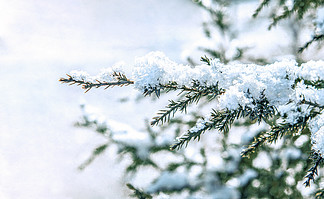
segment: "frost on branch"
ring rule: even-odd
[[[199,140],[205,131],[216,130],[226,134],[237,119],[246,118],[259,123],[264,122],[271,126],[268,131],[258,134],[253,142],[243,150],[242,155],[248,156],[265,143],[273,143],[286,135],[299,135],[311,126],[313,151],[323,158],[324,150],[323,143],[324,137],[322,120],[317,118],[322,118],[324,106],[324,75],[323,71],[324,61],[312,61],[298,65],[294,60],[285,60],[262,66],[254,64],[244,64],[235,62],[224,64],[216,59],[203,58],[204,64],[193,67],[175,63],[160,52],[153,52],[135,60],[133,71],[129,80],[123,72],[109,69],[97,76],[91,76],[84,72],[73,72],[66,78],[60,78],[61,82],[65,83],[82,85],[87,91],[94,87],[105,87],[129,85],[133,84],[135,88],[145,95],[155,94],[159,96],[165,92],[178,91],[180,96],[178,100],[173,100],[153,118],[152,125],[168,122],[174,117],[177,112],[186,113],[190,104],[202,102],[213,102],[213,108],[210,114],[204,117],[205,119],[198,121],[196,125],[180,136],[171,148],[176,149],[186,146],[192,140]],[[139,164],[148,164],[154,166],[154,162],[149,162],[146,155],[135,146],[131,146],[128,142],[129,136],[124,139],[122,134],[118,134],[114,137],[136,151],[142,162]],[[143,139],[147,141],[142,146],[149,146],[144,151],[155,146],[151,139]],[[317,165],[307,177],[306,185],[316,174]],[[141,137],[134,133],[136,139]],[[130,169],[138,164],[136,162]]]
[[[234,63],[224,64],[216,60],[210,60],[204,64],[193,67],[175,63],[160,52],[152,52],[145,56],[136,59],[131,81],[121,72],[117,72],[112,69],[110,73],[105,72],[98,76],[90,76],[83,72],[74,72],[66,78],[59,79],[64,83],[77,84],[83,85],[83,88],[88,90],[94,87],[121,85],[132,85],[145,95],[155,93],[158,97],[161,91],[180,91],[186,100],[171,101],[166,110],[161,110],[158,116],[154,118],[152,124],[168,121],[178,111],[184,112],[192,102],[198,103],[201,98],[205,97],[210,100],[217,100],[215,107],[209,121],[199,126],[198,131],[191,130],[178,140],[182,140],[180,146],[192,139],[199,138],[201,134],[207,130],[216,129],[226,132],[235,119],[242,117],[248,117],[259,122],[268,120],[276,115],[282,117],[282,123],[274,125],[268,136],[264,137],[263,141],[272,136],[272,142],[288,132],[296,133],[304,129],[311,118],[315,116],[323,110],[324,101],[323,82],[324,75],[323,71],[324,61],[311,61],[300,66],[293,60],[286,60],[263,66],[254,64],[248,64]]]

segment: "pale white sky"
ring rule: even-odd
[[[1,59],[10,60],[19,58],[23,59],[40,60],[62,60],[71,62],[77,60],[94,60],[121,57],[120,54],[125,54],[125,49],[130,51],[150,49],[169,50],[171,45],[174,52],[182,50],[181,43],[193,40],[199,30],[195,32],[192,31],[201,23],[200,15],[189,0],[164,1],[156,0],[140,0],[135,2],[130,0],[95,0],[91,1],[81,0],[57,0],[53,1],[31,0],[16,0],[6,1],[2,0],[0,3],[0,33],[1,41],[0,45],[2,54]]]

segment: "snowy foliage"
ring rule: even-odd
[[[92,76],[82,71],[72,71],[67,78],[61,78],[60,82],[81,85],[88,91],[92,88],[132,85],[145,96],[154,94],[158,97],[172,91],[176,91],[180,94],[178,100],[170,100],[168,105],[153,117],[152,126],[158,126],[158,131],[148,128],[146,133],[132,130],[116,130],[108,120],[102,133],[108,137],[108,141],[104,148],[112,143],[118,146],[120,155],[129,154],[132,158],[132,164],[127,167],[126,172],[138,172],[142,166],[149,166],[157,170],[158,175],[152,178],[150,185],[142,190],[137,189],[130,184],[130,188],[138,198],[151,198],[150,194],[158,198],[164,198],[166,193],[177,198],[230,198],[263,197],[265,192],[280,198],[294,198],[309,197],[312,191],[303,191],[300,180],[305,176],[304,185],[309,186],[312,181],[316,187],[319,183],[314,181],[324,157],[324,112],[324,61],[303,61],[297,54],[297,49],[292,49],[296,59],[284,59],[268,64],[248,64],[237,61],[243,56],[244,49],[238,45],[231,49],[221,45],[220,49],[203,49],[217,59],[211,59],[206,56],[201,58],[202,64],[196,64],[189,61],[191,65],[180,64],[170,60],[163,52],[152,52],[142,57],[136,58],[132,68],[132,72],[128,74],[121,70],[108,68],[98,75]],[[262,0],[255,12],[256,17],[269,3],[273,5],[270,28],[283,19],[293,16],[300,20],[324,3],[317,1],[280,1]],[[226,20],[223,8],[231,4],[231,1],[197,1],[197,4],[210,13],[212,19],[222,36],[230,43],[235,43],[231,23]],[[322,34],[323,28],[321,9],[318,9],[317,17],[314,21],[316,26],[316,34]],[[190,104],[199,103],[199,107],[209,107],[209,114],[188,111]],[[173,132],[174,143],[169,149],[170,139],[166,139],[161,135],[175,123],[177,128],[167,132]],[[208,131],[216,131],[219,140],[215,142],[208,142],[203,138],[212,135],[202,135]],[[195,115],[191,120],[186,122],[176,118],[176,112]],[[313,42],[321,39],[324,35],[315,35],[312,40],[299,49],[300,53]],[[154,159],[153,154],[159,156],[163,151],[164,157],[164,164]],[[157,125],[168,122],[170,126],[161,128]],[[298,41],[298,34],[294,26],[294,39]],[[314,163],[307,160],[310,148],[312,152],[310,157]],[[209,29],[205,28],[206,36],[211,38]],[[280,183],[267,183],[270,179]],[[178,150],[185,146],[187,147],[185,151]],[[254,63],[268,63],[261,60]],[[237,134],[230,134],[231,129]],[[306,170],[309,166],[308,173],[305,177]],[[197,139],[199,143],[191,143]],[[80,126],[87,126],[85,122]],[[117,126],[124,127],[123,123]]]
[[[303,97],[319,104],[323,104],[322,91],[306,85],[302,82],[299,82],[297,90],[292,88],[298,77],[310,81],[321,81],[324,77],[323,69],[324,65],[324,61],[312,61],[305,63],[300,66],[293,60],[286,60],[263,66],[252,64],[243,64],[237,63],[223,64],[216,60],[212,60],[210,66],[205,64],[192,67],[175,63],[168,58],[161,52],[152,52],[145,56],[136,59],[133,71],[132,78],[134,82],[135,88],[142,92],[148,89],[160,89],[162,86],[172,82],[176,83],[178,88],[185,87],[193,87],[193,80],[198,81],[200,85],[204,86],[217,85],[226,90],[226,93],[218,98],[219,104],[219,109],[228,109],[232,110],[237,109],[239,105],[243,107],[247,106],[253,108],[253,101],[260,99],[264,97],[269,101],[270,105],[277,106],[285,105],[292,100],[298,103]],[[77,81],[81,80],[85,82],[106,81],[104,80],[114,81],[108,77],[112,76],[114,69],[109,68],[97,76],[91,76],[82,71],[71,71],[72,78]]]
[[[324,91],[322,84],[318,88],[306,82],[317,82],[322,83],[324,78],[324,61],[312,61],[298,65],[294,60],[286,60],[263,66],[254,64],[242,64],[237,62],[226,64],[221,63],[217,60],[209,60],[208,64],[198,65],[194,67],[178,64],[172,61],[160,52],[152,52],[145,56],[135,59],[135,66],[133,70],[132,79],[135,88],[143,93],[148,92],[158,91],[171,84],[175,86],[175,89],[188,88],[193,88],[197,83],[200,87],[219,86],[224,92],[216,97],[217,103],[216,107],[217,111],[234,111],[239,109],[252,111],[260,111],[261,106],[274,107],[282,118],[286,124],[295,125],[302,118],[308,118],[313,110],[314,105],[323,109],[324,103]],[[115,72],[114,69],[106,69],[112,73],[103,72],[96,77],[90,76],[85,72],[80,71],[78,72],[72,71],[70,76],[72,81],[82,81],[87,84],[95,82],[105,82],[105,77],[114,76]],[[204,130],[205,127],[210,124],[212,119],[206,119],[208,120],[198,121],[197,125],[190,130],[189,134]],[[324,155],[324,147],[315,147],[319,153]],[[319,139],[319,133],[311,137]],[[323,142],[313,140],[312,142],[317,144]],[[259,117],[267,119],[267,116],[259,115]]]
[[[192,67],[175,63],[168,58],[161,52],[152,52],[145,56],[136,59],[132,77],[134,82],[135,88],[142,92],[149,90],[160,90],[163,86],[171,83],[175,84],[177,88],[188,87],[192,87],[197,83],[201,86],[213,86],[217,85],[226,91],[217,97],[217,110],[235,110],[240,107],[253,110],[258,108],[257,102],[266,99],[269,107],[276,107],[281,116],[285,117],[285,122],[293,124],[301,117],[309,115],[311,110],[308,105],[301,102],[306,101],[314,103],[324,107],[324,89],[318,89],[311,85],[305,84],[304,81],[315,82],[324,80],[324,61],[312,61],[305,63],[300,66],[293,60],[286,60],[263,66],[252,64],[245,64],[235,63],[223,64],[216,60],[211,60],[209,65],[205,64]],[[77,81],[82,80],[89,83],[96,81],[94,80],[103,81],[102,75],[98,78],[90,76],[85,72],[77,72],[71,71],[71,77]],[[110,76],[111,74],[104,73],[104,76]]]
[[[284,164],[284,169],[290,165],[294,165],[296,161],[305,158],[296,146],[292,146],[276,149],[276,146],[270,146],[266,152],[259,153],[258,157],[253,160],[249,159],[243,159],[239,154],[245,144],[249,143],[254,136],[267,129],[269,127],[264,123],[260,124],[256,123],[247,127],[233,127],[235,134],[230,137],[224,137],[219,134],[215,135],[190,147],[183,151],[171,152],[168,147],[172,141],[168,138],[177,136],[169,134],[174,130],[161,129],[151,132],[143,132],[135,130],[126,124],[120,123],[109,119],[105,119],[87,105],[83,104],[81,106],[83,113],[82,120],[78,122],[78,126],[93,128],[107,139],[107,142],[101,146],[109,146],[116,145],[119,153],[123,159],[130,154],[133,162],[127,167],[126,172],[139,172],[142,170],[146,171],[148,167],[154,167],[159,175],[149,178],[145,177],[146,181],[151,181],[151,183],[143,189],[142,194],[151,194],[156,198],[238,198],[248,194],[250,189],[257,189],[257,196],[261,196],[266,190],[272,188],[253,184],[255,179],[262,182],[272,175],[272,169],[276,169],[279,172],[286,172],[277,167],[277,159],[283,160]],[[101,151],[102,147],[98,147],[94,152],[94,156],[89,158],[92,161],[96,156],[101,154],[106,148]],[[153,157],[159,154],[163,153],[163,162],[160,158],[154,159]],[[192,190],[190,194],[179,194],[186,190]],[[299,147],[304,146],[307,141],[300,141]],[[229,144],[219,148],[225,140]],[[132,182],[136,185],[141,178]],[[295,170],[296,173],[304,172],[301,170]],[[247,164],[251,166],[248,168],[242,166]],[[300,196],[299,190],[295,195]],[[177,123],[171,123],[171,125],[177,125]],[[208,140],[214,140],[209,143]],[[209,147],[205,147],[207,143]]]
[[[310,129],[312,133],[312,137],[311,135],[312,141],[312,148],[317,152],[322,155],[323,158],[324,154],[324,117],[324,113],[323,113],[319,115],[312,120],[310,125]]]
[[[109,68],[102,69],[100,73],[96,76],[91,76],[86,72],[79,70],[74,70],[70,72],[71,77],[77,81],[82,81],[94,83],[98,82],[108,82],[113,81],[115,80],[114,76],[115,78],[114,72],[117,73],[122,73],[124,72],[123,67],[125,63],[124,62],[120,62],[118,63],[117,63],[113,66]]]
[[[214,113],[196,121],[195,125],[176,139],[176,146],[172,149],[179,148],[192,139],[200,139],[201,133],[215,128],[226,133],[236,117],[239,118],[241,114],[259,122],[267,121],[276,115],[281,119],[281,125],[291,126],[299,132],[309,123],[312,134],[311,144],[314,151],[324,157],[324,148],[323,117],[321,113],[324,106],[324,97],[322,85],[324,62],[320,61],[312,61],[299,65],[294,60],[284,60],[263,66],[254,64],[243,64],[235,62],[226,64],[221,63],[217,60],[206,60],[206,64],[199,65],[195,67],[175,63],[160,52],[153,52],[136,60],[132,75],[132,80],[128,80],[127,86],[134,83],[134,87],[143,93],[158,93],[167,88],[171,90],[182,90],[190,92],[218,92],[211,100],[215,100]],[[117,122],[108,121],[105,125],[110,132],[109,136],[112,142],[118,145],[120,150],[134,153],[139,159],[133,158],[134,162],[139,162],[128,167],[129,172],[141,165],[148,165],[156,168],[160,168],[159,164],[150,159],[153,151],[160,147],[167,149],[171,143],[160,135],[148,134],[136,131],[131,128]],[[162,191],[171,192],[197,186],[198,182],[207,183],[208,177],[201,179],[194,177],[188,178],[182,175],[183,170],[166,170],[146,189],[146,193],[158,193]],[[213,157],[204,155],[208,167],[210,172],[217,168],[218,172],[232,173],[238,169],[241,161],[240,152],[244,143],[239,142],[239,148],[228,148],[226,152],[231,159],[224,168],[213,167]],[[235,188],[242,187],[259,175],[256,171],[249,169],[227,182],[229,187],[221,184],[219,190],[226,190],[231,189],[235,192]],[[83,72],[73,72],[66,81],[76,81],[80,84],[96,84],[91,82],[109,83],[97,78],[103,75],[91,76]],[[262,152],[252,161],[256,169],[266,170],[273,165],[271,153]],[[291,161],[301,158],[302,154],[298,148],[286,148],[279,153],[282,161]],[[204,186],[209,194],[217,198],[222,191],[208,191],[213,181]],[[113,76],[117,73],[112,69],[106,69],[112,74],[107,73],[103,76]],[[269,132],[274,132],[282,126],[272,126]],[[192,165],[201,164],[201,160],[193,160]],[[283,136],[281,135],[269,134],[265,139],[275,136]],[[207,90],[213,86],[220,86],[215,90]],[[112,83],[118,83],[119,79],[112,78]],[[173,101],[169,107],[173,108],[174,104],[179,105]],[[302,123],[302,127],[293,127]],[[187,95],[188,100],[193,96]],[[317,82],[317,86],[310,83]],[[185,159],[190,158],[183,154]],[[192,172],[190,167],[187,172]],[[270,138],[274,141],[277,138]],[[251,137],[257,135],[253,133]],[[172,186],[172,182],[177,184]],[[84,118],[92,118],[87,116]]]
[[[150,129],[147,131],[138,131],[127,125],[110,119],[105,119],[97,113],[91,109],[88,105],[82,104],[81,106],[83,113],[82,120],[78,122],[78,126],[93,128],[100,134],[104,136],[108,141],[102,146],[117,146],[119,155],[123,158],[127,158],[129,154],[132,158],[132,163],[127,167],[126,172],[134,172],[139,173],[142,169],[145,173],[148,167],[153,167],[157,172],[157,176],[151,171],[153,175],[144,179],[151,182],[140,192],[143,194],[151,194],[156,198],[208,198],[212,199],[217,198],[240,198],[250,194],[253,189],[257,197],[261,197],[266,192],[273,188],[273,186],[268,187],[264,186],[275,170],[279,175],[273,180],[288,180],[291,176],[287,174],[287,168],[291,168],[289,171],[293,176],[305,172],[298,167],[292,169],[300,159],[305,161],[307,157],[301,153],[302,148],[309,144],[307,139],[298,140],[298,144],[284,146],[282,142],[279,147],[275,145],[266,147],[260,152],[256,158],[250,159],[242,158],[239,154],[243,147],[253,139],[253,137],[268,129],[270,127],[263,122],[261,124],[255,123],[249,126],[233,127],[233,132],[227,137],[220,134],[206,135],[208,138],[189,146],[185,150],[181,150],[176,152],[170,151],[168,146],[172,143],[171,137],[176,137],[174,128],[168,129]],[[310,195],[304,192],[304,188],[300,188],[294,191],[294,196],[298,197]],[[105,150],[101,151],[102,147],[98,147],[94,152],[94,156],[89,158],[91,161]],[[192,118],[178,125],[176,121],[170,121],[170,126],[181,126],[190,121],[196,119]],[[143,178],[131,181],[133,185],[141,184],[137,181],[143,181]],[[287,186],[294,190],[294,183],[293,183]],[[185,190],[191,190],[190,194],[185,194]],[[154,156],[158,156],[163,154],[162,158],[154,158]],[[283,197],[288,195],[281,193]],[[203,124],[203,119],[199,122]],[[280,190],[280,186],[275,188]],[[282,161],[279,165],[278,160]]]

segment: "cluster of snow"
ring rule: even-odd
[[[140,57],[135,60],[135,62],[133,74],[133,78],[136,79],[135,84],[136,88],[143,90],[148,87],[158,87],[163,78],[165,76],[166,70],[172,70],[169,72],[172,72],[173,65],[177,66],[177,64],[164,56],[165,55],[161,53],[157,53],[152,56],[149,54],[143,57]]]
[[[209,195],[200,194],[200,197],[196,197],[198,198],[203,198],[212,199],[216,198],[218,199],[222,198],[223,199],[240,198],[240,192],[233,187],[231,186],[221,184],[219,179],[217,175],[215,175],[215,172],[213,172],[209,170],[210,171],[206,171],[206,174],[204,178],[204,183],[206,191],[208,194]]]
[[[201,118],[198,119],[195,126],[190,129],[189,132],[192,133],[200,131],[206,127],[206,124],[210,122],[209,119],[209,117],[207,117],[203,119]],[[180,140],[180,139],[184,134],[180,136],[176,139],[179,140]]]
[[[301,150],[296,148],[290,147],[291,148],[286,148],[282,151],[280,152],[282,153],[281,156],[286,159],[290,160],[294,160],[300,158],[302,154]]]
[[[147,192],[151,193],[155,193],[160,191],[175,190],[179,190],[187,186],[188,186],[188,181],[187,174],[183,173],[169,172],[163,172],[159,178],[147,188]]]
[[[295,87],[294,91],[290,96],[290,103],[278,106],[278,110],[281,115],[285,115],[286,117],[285,119],[287,123],[289,123],[293,124],[297,122],[298,118],[305,117],[305,116],[310,115],[309,114],[311,110],[308,105],[304,104],[300,104],[301,101],[304,100],[311,102],[316,103],[320,105],[324,105],[324,89],[317,89],[312,86],[304,84],[303,80],[302,82],[298,82]],[[317,70],[319,75],[324,65],[320,65],[319,64],[317,68],[313,67],[309,67],[314,69],[312,70],[305,70],[304,77],[301,76],[297,76],[302,78],[311,77],[307,80],[314,80],[312,81],[320,80],[321,77],[314,79],[313,75]],[[309,63],[307,63],[301,67],[306,68],[302,67],[306,65]],[[324,62],[320,62],[318,63],[323,63],[324,64]]]
[[[93,82],[94,82],[94,80],[87,72],[79,70],[75,70],[71,71],[69,75],[75,80],[78,81]]]
[[[136,88],[142,91],[148,88],[157,88],[161,85],[169,83],[171,81],[177,82],[179,86],[192,86],[192,80],[196,80],[201,84],[206,86],[219,84],[219,86],[227,91],[225,94],[219,97],[219,109],[227,108],[232,110],[236,109],[240,105],[244,107],[249,106],[253,107],[252,103],[254,99],[260,99],[263,93],[269,101],[271,105],[286,104],[289,100],[289,96],[293,91],[291,87],[294,83],[295,79],[295,72],[297,65],[295,61],[283,61],[264,66],[252,64],[244,64],[232,63],[228,65],[222,64],[216,59],[211,61],[211,66],[205,64],[199,65],[193,68],[189,66],[178,64],[170,60],[161,52],[153,52],[145,56],[136,60],[133,76]]]
[[[109,82],[116,81],[116,80],[113,75],[114,73],[115,72],[120,73],[124,73],[125,62],[119,62],[117,63],[111,67],[102,69],[100,73],[98,75],[94,76],[92,76],[86,72],[81,70],[75,70],[71,71],[69,75],[71,76],[71,78],[77,81],[82,81],[92,83],[96,83],[97,81],[104,82]]]
[[[130,130],[115,131],[112,136],[112,139],[117,142],[122,143],[123,146],[134,147],[136,148],[136,152],[137,156],[141,159],[147,159],[149,155],[149,150],[153,145],[152,141],[147,133],[139,132],[133,129],[129,128],[126,128]],[[116,125],[120,125],[120,122],[119,124]],[[125,126],[125,124],[122,125]]]
[[[197,80],[200,84],[208,86],[217,84],[222,88],[226,90],[225,94],[218,96],[218,109],[223,109],[236,110],[239,106],[246,107],[255,108],[254,102],[263,98],[268,100],[270,106],[275,106],[280,114],[286,117],[285,121],[292,124],[296,123],[299,118],[308,115],[310,111],[307,105],[299,104],[304,99],[308,101],[315,102],[322,105],[324,104],[324,90],[315,88],[306,84],[302,81],[295,85],[296,79],[300,78],[311,81],[316,81],[324,79],[324,73],[322,69],[324,66],[324,61],[311,61],[298,66],[294,60],[284,60],[263,66],[252,64],[247,64],[231,63],[227,65],[221,63],[217,60],[212,60],[210,66],[205,64],[199,65],[194,68],[176,63],[167,58],[162,52],[152,52],[145,56],[137,59],[133,75],[133,79],[135,82],[135,87],[141,91],[152,88],[159,88],[160,85],[166,84],[172,81],[177,82],[178,86],[192,86],[192,80]],[[207,121],[198,121],[197,125],[190,130],[192,132],[202,129]]]
[[[124,73],[125,63],[123,62],[118,62],[110,68],[106,68],[102,69],[97,78],[100,82],[110,82],[115,80],[113,76],[112,77],[113,72],[120,73]]]
[[[80,106],[83,118],[85,121],[83,122],[90,123],[94,123],[99,126],[102,127],[104,127],[106,124],[106,118],[101,114],[93,107],[92,106],[86,105],[84,101],[83,100],[80,104]]]
[[[271,158],[269,154],[263,151],[262,151],[260,152],[259,152],[257,156],[253,161],[253,165],[257,168],[264,169],[269,169],[272,164],[273,163]]]
[[[312,149],[319,153],[323,158],[324,156],[324,112],[313,119],[310,123],[310,128],[312,135],[311,134]]]
[[[240,185],[243,187],[250,181],[258,176],[258,174],[255,170],[251,169],[247,169],[239,178],[240,181]]]
[[[228,181],[227,184],[233,187],[243,187],[247,185],[247,183],[248,183],[252,180],[258,176],[258,174],[255,170],[251,169],[247,169],[242,175],[237,178],[234,178]]]
[[[298,76],[298,77],[309,80],[313,81],[322,80],[324,79],[324,72],[323,68],[324,64],[324,61],[320,60],[318,61],[310,61],[301,65],[301,67],[297,68],[296,73]],[[324,10],[323,11],[324,13]]]

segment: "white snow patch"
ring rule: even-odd
[[[324,156],[324,113],[321,113],[321,114],[314,118],[310,123],[310,129],[312,134],[311,135],[312,149],[319,153],[323,158]]]
[[[227,184],[230,186],[238,188],[236,187],[243,187],[249,182],[258,176],[258,174],[255,170],[251,169],[247,169],[242,175],[236,178],[233,178],[226,183]]]
[[[147,192],[151,193],[155,193],[164,190],[179,190],[188,185],[188,182],[187,175],[183,173],[177,173],[167,172],[163,172],[159,178],[147,188]]]
[[[296,147],[301,147],[304,143],[308,141],[309,139],[307,135],[300,135],[296,140],[294,143]]]
[[[253,161],[253,165],[258,168],[262,169],[266,169],[270,168],[270,167],[272,163],[272,161],[269,155],[265,152],[261,151]]]

